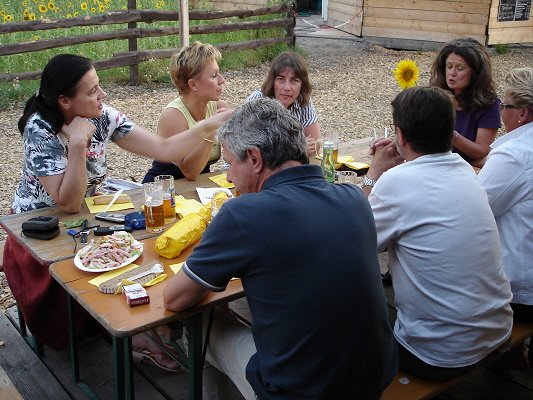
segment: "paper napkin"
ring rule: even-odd
[[[93,201],[94,197],[87,197],[84,199],[89,211],[93,214],[103,212],[107,206],[106,204],[102,205],[95,205]],[[109,208],[108,212],[115,211],[130,209],[134,209],[135,207],[131,201],[126,203],[118,203],[120,204],[115,203]]]
[[[227,181],[227,176],[226,172],[221,174],[210,177],[209,178],[210,180],[219,186],[223,188],[234,188],[235,186],[234,184]]]
[[[180,218],[182,218],[189,214],[193,213],[197,213],[204,207],[201,203],[194,199],[185,199],[183,196],[179,195],[176,198],[175,209]]]

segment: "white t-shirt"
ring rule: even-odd
[[[391,169],[380,177],[369,197],[377,228],[379,251],[388,248],[391,273],[395,292],[395,301],[398,312],[394,330],[397,341],[423,361],[433,366],[453,368],[471,365],[479,361],[507,340],[512,328],[511,292],[509,283],[503,271],[497,227],[484,191],[471,167],[459,155],[448,152],[422,156]]]
[[[292,104],[288,109],[292,116],[298,120],[302,125],[303,128],[305,128],[316,122],[318,122],[319,118],[317,113],[311,100],[310,99],[308,104],[304,107],[297,101]],[[265,97],[265,95],[259,90],[254,90],[246,100],[249,101]]]
[[[502,245],[502,253],[505,271],[510,281],[513,294],[513,303],[533,305],[533,122],[519,128],[504,136],[493,144],[493,149],[490,153],[487,161],[479,174],[479,180],[486,190],[492,210],[496,219]]]

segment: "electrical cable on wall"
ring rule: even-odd
[[[307,24],[315,28],[320,29],[334,29],[332,28],[338,29],[354,20],[355,18],[359,17],[360,19],[361,24],[362,24],[363,16],[363,9],[361,9],[358,13],[354,14],[350,19],[345,22],[338,25],[332,27],[327,25],[324,25],[318,26],[306,20],[300,15],[294,11],[293,12],[294,16],[298,18]]]

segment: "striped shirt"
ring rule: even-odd
[[[292,104],[288,109],[293,117],[294,117],[301,123],[303,128],[305,128],[318,121],[318,115],[316,112],[311,100],[310,100],[306,107],[302,107],[297,101]],[[246,100],[249,101],[265,97],[263,93],[259,90],[255,90]]]

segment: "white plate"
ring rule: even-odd
[[[143,244],[135,240],[133,244],[136,245],[141,245],[140,249],[140,253],[133,256],[124,261],[123,263],[115,267],[109,268],[100,269],[92,268],[85,267],[82,263],[80,258],[80,254],[91,246],[89,245],[80,250],[75,256],[74,261],[75,266],[81,270],[88,272],[105,272],[115,270],[123,267],[130,264],[142,255],[143,249]]]

